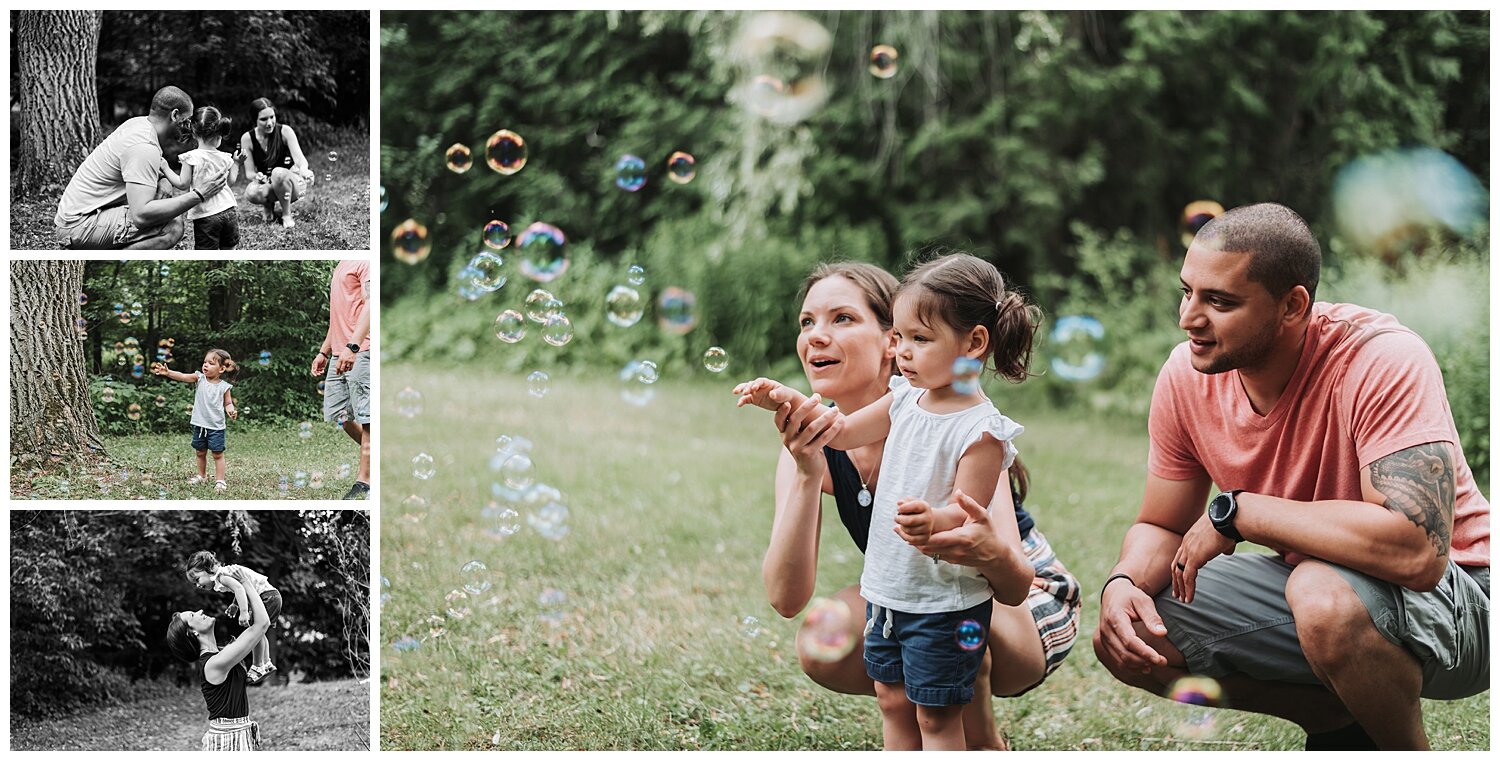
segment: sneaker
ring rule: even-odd
[[[369,485],[361,481],[355,481],[351,488],[342,499],[347,500],[354,500],[367,499],[370,489]]]
[[[227,483],[223,480],[219,480],[215,482],[214,488],[216,492],[222,493],[227,491]]]
[[[204,476],[198,475],[193,475],[188,481],[188,485],[197,485],[204,482],[206,480]]]

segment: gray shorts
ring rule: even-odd
[[[1215,558],[1199,571],[1193,604],[1186,605],[1172,597],[1170,586],[1154,599],[1167,627],[1169,640],[1183,653],[1191,673],[1219,678],[1238,673],[1260,681],[1320,684],[1302,652],[1284,589],[1293,567],[1274,555],[1237,554]],[[1422,665],[1423,679],[1422,698],[1459,699],[1489,690],[1489,611],[1488,568],[1458,566],[1452,562],[1436,590],[1420,594],[1346,568],[1334,566],[1364,603],[1378,631],[1388,640],[1412,653]]]
[[[56,227],[57,236],[64,249],[105,250],[119,249],[134,242],[158,235],[167,223],[143,229],[138,228],[130,221],[129,208],[124,204],[95,211],[82,219],[72,227]]]
[[[342,374],[336,373],[337,355],[329,360],[324,392],[324,420],[336,421],[341,414],[362,425],[370,424],[370,351],[361,351],[356,356],[355,362],[348,372]]]

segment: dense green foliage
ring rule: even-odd
[[[1447,150],[1483,179],[1488,177],[1488,12],[829,12],[809,14],[833,34],[829,55],[800,65],[820,73],[832,92],[827,104],[801,124],[780,127],[742,108],[735,87],[748,76],[734,41],[749,13],[605,12],[434,13],[425,11],[382,14],[382,179],[391,203],[383,214],[387,357],[478,360],[512,369],[614,370],[630,357],[651,357],[669,374],[703,373],[697,359],[710,344],[728,349],[732,375],[771,372],[792,377],[797,284],[815,262],[837,258],[867,260],[901,272],[910,260],[942,247],[984,255],[1031,294],[1049,317],[1089,313],[1107,325],[1105,374],[1090,384],[1071,384],[1043,375],[1018,391],[1097,411],[1143,414],[1156,370],[1180,335],[1175,325],[1180,210],[1191,200],[1215,199],[1227,207],[1274,199],[1303,213],[1324,245],[1327,283],[1374,257],[1340,239],[1333,217],[1332,186],[1338,168],[1369,152],[1416,144]],[[518,308],[531,287],[505,250],[511,282],[472,305],[456,297],[454,275],[481,246],[481,227],[496,217],[516,231],[537,220],[557,225],[568,234],[573,265],[550,289],[567,305],[577,336],[560,350],[530,338],[511,346],[492,339],[490,323],[501,309]],[[1442,313],[1465,331],[1441,358],[1470,457],[1487,461],[1488,362],[1483,346],[1489,307],[1473,313]],[[674,284],[698,295],[698,326],[683,338],[643,325],[623,331],[604,320],[602,297],[632,263],[645,265],[647,299]],[[1365,282],[1398,283],[1421,258],[1466,262],[1475,278],[1487,280],[1488,236],[1469,241],[1440,238],[1380,254],[1388,269],[1365,270]],[[483,163],[486,138],[503,127],[526,138],[530,161],[512,177],[495,174]],[[394,260],[387,233],[407,217],[427,225],[432,254],[414,267]],[[652,178],[638,193],[624,193],[612,183],[613,162],[625,152],[645,158]],[[899,73],[886,81],[869,75],[867,54],[876,42],[899,48]],[[677,149],[697,156],[697,178],[684,186],[665,181],[664,162]],[[473,150],[473,169],[458,175],[444,168],[444,150],[457,141]],[[1043,340],[1036,369],[1045,370],[1053,349]]]
[[[162,340],[174,340],[168,366],[177,372],[196,373],[208,348],[225,349],[242,368],[231,380],[241,414],[238,426],[292,426],[298,421],[321,418],[320,379],[310,376],[310,365],[327,332],[329,316],[328,288],[335,262],[324,260],[248,261],[110,261],[88,261],[85,271],[86,364],[92,379],[90,393],[103,433],[124,434],[182,424],[193,399],[193,386],[149,374]],[[132,378],[132,351],[115,349],[134,337],[146,367],[142,378]],[[116,303],[129,310],[138,303],[142,311],[124,324],[114,312]],[[130,404],[140,405],[140,420],[129,419]],[[267,364],[260,364],[261,352],[271,352]],[[105,402],[105,388],[115,400]]]
[[[301,672],[308,681],[365,675],[368,669],[369,575],[369,513],[356,511],[18,511],[11,516],[11,709],[22,716],[53,715],[130,696],[133,681],[169,675],[189,684],[193,667],[175,661],[161,642],[172,614],[184,610],[222,611],[232,599],[195,589],[183,576],[182,567],[189,554],[200,549],[212,550],[222,562],[239,563],[267,575],[286,599],[275,633],[277,665],[288,675]],[[234,630],[221,618],[220,642],[233,638]]]

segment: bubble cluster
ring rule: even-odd
[[[544,371],[537,370],[530,373],[527,378],[529,395],[538,399],[544,398],[548,393],[550,386],[550,376]]]
[[[646,164],[644,160],[637,156],[630,154],[625,154],[619,158],[614,166],[615,177],[614,182],[617,187],[628,192],[635,192],[644,187],[647,181]]]
[[[1105,361],[1102,351],[1102,344],[1105,334],[1104,328],[1100,321],[1090,316],[1067,315],[1059,318],[1050,336],[1052,347],[1051,368],[1058,377],[1066,381],[1079,382],[1089,381],[1098,377],[1104,369]]]
[[[513,344],[522,340],[527,333],[526,319],[520,312],[512,309],[508,309],[501,312],[495,319],[494,330],[496,337],[503,342]]]
[[[429,480],[434,477],[436,470],[433,457],[425,452],[420,452],[412,457],[413,476],[420,480]]]
[[[445,156],[447,169],[457,174],[462,174],[468,171],[472,166],[472,154],[469,147],[461,143],[455,143],[447,149]]]
[[[678,335],[684,335],[692,330],[697,323],[696,308],[696,298],[693,293],[678,287],[672,286],[663,290],[657,299],[658,324],[664,331]]]
[[[685,184],[691,182],[696,177],[696,160],[691,154],[681,151],[674,151],[667,160],[667,176],[669,180],[677,184]]]
[[[1184,207],[1179,224],[1180,238],[1185,248],[1190,246],[1195,236],[1208,222],[1224,213],[1224,208],[1218,202],[1211,200],[1200,200],[1189,203]]]
[[[486,150],[486,160],[491,169],[502,175],[512,175],[520,171],[526,165],[528,154],[526,144],[522,137],[511,131],[503,129],[492,134],[487,141]]]
[[[398,413],[404,417],[412,418],[420,414],[423,408],[423,396],[421,392],[411,387],[407,386],[397,393],[396,400]]]
[[[967,619],[962,621],[957,625],[955,633],[957,643],[961,649],[972,652],[979,649],[985,643],[985,628],[978,620]]]
[[[797,634],[796,645],[799,654],[809,659],[822,662],[833,662],[842,659],[852,651],[856,643],[855,637],[851,632],[851,612],[847,604],[836,598],[818,598],[812,602],[802,625]]]
[[[884,44],[878,44],[873,47],[870,53],[869,71],[875,77],[881,79],[889,79],[895,76],[898,70],[898,63],[899,54],[895,47]]]
[[[549,291],[539,288],[532,291],[525,300],[525,306],[527,317],[533,322],[544,324],[553,317],[561,314],[564,304]]]
[[[952,368],[953,379],[952,386],[955,392],[962,395],[971,395],[979,392],[980,385],[980,374],[983,365],[980,360],[965,356],[961,356],[954,360]]]
[[[431,244],[428,238],[428,232],[426,227],[412,219],[407,219],[395,228],[390,235],[394,255],[399,260],[410,265],[414,265],[426,259],[430,251]]]
[[[754,616],[746,616],[741,620],[740,627],[740,631],[742,635],[748,639],[753,639],[759,637],[765,630],[759,619]]]
[[[461,572],[463,579],[463,590],[469,594],[477,596],[490,589],[492,584],[489,578],[489,570],[485,563],[478,560],[470,560],[461,567]]]
[[[637,324],[644,314],[644,301],[639,292],[633,288],[623,285],[616,285],[608,293],[605,300],[607,320],[618,327],[627,328]]]
[[[497,250],[505,249],[511,243],[510,229],[508,223],[492,218],[483,229],[483,242],[487,247]]]
[[[721,373],[728,368],[729,361],[727,353],[722,347],[716,346],[711,346],[705,352],[703,359],[704,368],[713,373]]]
[[[564,274],[570,264],[565,235],[559,228],[542,222],[537,222],[528,226],[517,238],[517,249],[521,258],[520,268],[523,275],[539,283],[551,282]]]

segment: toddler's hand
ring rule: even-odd
[[[226,411],[231,420],[237,420],[237,409],[235,405],[231,404],[226,406]]]
[[[920,549],[932,535],[935,522],[935,514],[930,505],[923,500],[910,498],[897,499],[896,525],[895,531],[903,540]]]
[[[169,371],[164,363],[152,363],[150,370],[154,375],[166,375]]]
[[[252,618],[249,612],[241,612],[238,618],[238,623],[243,627],[247,627],[250,625]]]
[[[778,382],[762,377],[736,386],[732,392],[740,396],[736,407],[742,407],[749,404],[775,412],[779,409],[781,405],[792,400],[791,394]]]

